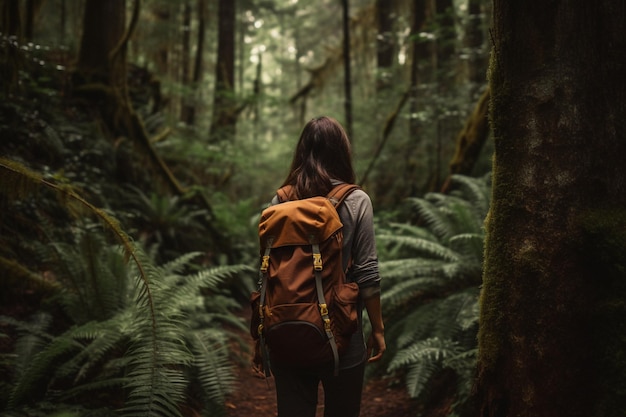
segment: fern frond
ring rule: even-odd
[[[408,247],[423,254],[423,255],[451,261],[459,261],[459,255],[454,251],[438,243],[420,238],[382,234],[379,238],[382,242],[387,242]]]
[[[53,340],[54,336],[49,334],[47,330],[53,320],[49,314],[40,312],[32,316],[29,322],[20,321],[10,317],[4,316],[0,316],[0,323],[4,323],[14,327],[17,331],[19,336],[15,343],[15,351],[19,353],[15,355],[15,368],[18,378],[26,374],[33,361],[35,356],[44,349]]]
[[[417,296],[426,292],[435,291],[437,288],[442,286],[442,279],[435,277],[420,276],[415,278],[410,279],[396,283],[387,288],[382,292],[381,301],[384,305],[389,305],[395,308],[400,305],[405,304]]]
[[[397,281],[402,281],[408,278],[423,276],[444,276],[444,268],[448,263],[444,260],[413,257],[411,258],[398,259],[381,262],[379,268],[382,276],[384,276],[386,281],[390,281],[394,283]]]
[[[460,175],[452,175],[451,178],[454,184],[458,184],[462,186],[464,191],[463,196],[474,207],[478,217],[484,217],[489,209],[490,199],[490,188],[491,172],[480,178],[476,178]]]
[[[449,244],[451,249],[458,253],[461,253],[474,259],[481,261],[483,256],[484,234],[472,233],[463,233],[454,236],[450,239]]]
[[[417,210],[421,218],[426,222],[428,229],[434,233],[440,241],[446,241],[453,235],[454,231],[448,215],[426,198],[428,195],[424,199],[414,198],[409,198],[408,200]]]
[[[170,275],[179,276],[194,258],[196,258],[202,254],[201,252],[189,252],[178,257],[172,260],[161,266],[164,275]]]
[[[415,363],[424,362],[436,362],[440,363],[446,358],[458,355],[459,351],[457,343],[450,340],[443,340],[435,337],[422,340],[416,342],[404,349],[400,350],[389,366],[389,370],[393,371]]]
[[[406,387],[408,395],[412,398],[416,398],[420,397],[427,387],[432,377],[440,371],[441,367],[439,361],[427,360],[422,361],[411,364],[408,368],[407,373],[405,378],[406,382]]]
[[[84,342],[84,348],[63,365],[56,374],[60,377],[68,377],[73,376],[74,383],[80,383],[91,370],[102,363],[110,352],[117,347],[122,345],[126,335],[119,331],[118,323],[121,318],[115,317],[104,322],[90,322],[76,328],[71,329],[70,336],[75,340]]]
[[[244,271],[248,271],[251,269],[246,266],[222,266],[203,270],[186,277],[178,284],[162,288],[159,293],[159,297],[163,297],[170,309],[180,309],[185,305],[189,305],[189,300],[195,297],[199,297],[199,293],[200,289],[211,290],[218,290],[223,282],[233,276]]]
[[[406,223],[400,223],[390,222],[387,227],[392,231],[394,235],[400,235],[417,237],[433,241],[437,241],[437,237],[432,233],[428,229],[410,224]]]
[[[70,338],[64,337],[56,337],[41,351],[34,355],[28,366],[20,376],[11,394],[9,403],[12,408],[21,405],[29,403],[35,400],[43,398],[46,391],[44,389],[53,377],[55,368],[61,363],[63,357],[70,355],[81,350],[82,346]],[[34,394],[39,395],[41,398],[33,398]]]
[[[192,349],[195,354],[195,359],[194,364],[198,373],[198,378],[204,394],[209,399],[216,404],[223,404],[226,395],[233,392],[237,381],[233,366],[228,356],[228,342],[223,333],[215,330],[207,330],[200,332],[195,332],[191,339]]]

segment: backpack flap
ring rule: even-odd
[[[269,207],[262,212],[259,227],[259,237],[262,250],[266,247],[268,238],[273,237],[272,248],[285,246],[310,244],[312,240],[318,242],[326,240],[343,227],[336,210],[331,201],[324,197],[314,197],[304,200],[290,201]]]

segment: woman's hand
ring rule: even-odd
[[[384,336],[384,332],[380,331],[372,333],[369,338],[367,343],[368,363],[379,361],[382,357],[383,354],[386,349],[386,344]]]

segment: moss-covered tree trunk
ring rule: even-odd
[[[493,53],[490,74],[492,123],[495,139],[494,177],[492,205],[488,220],[479,340],[479,371],[476,400],[480,411],[472,416],[523,417],[606,417],[626,415],[626,171],[624,163],[626,152],[626,2],[620,1],[577,2],[534,0],[494,0]]]

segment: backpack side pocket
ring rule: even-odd
[[[352,335],[356,332],[358,327],[357,308],[359,289],[357,283],[346,283],[335,286],[331,320],[331,327],[337,341],[339,351],[345,351],[349,345]]]

